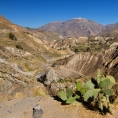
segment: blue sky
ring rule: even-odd
[[[112,23],[118,22],[118,0],[0,0],[0,14],[14,23],[19,25],[29,27],[36,28],[45,24],[49,22],[60,21],[64,21],[69,19],[76,18],[80,17],[88,19],[95,21],[104,25]]]

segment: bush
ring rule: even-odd
[[[23,47],[20,45],[15,45],[17,49],[19,49],[23,50]]]
[[[17,40],[15,36],[13,35],[15,34],[9,33],[9,38],[12,40]]]
[[[78,51],[77,47],[76,49],[75,47],[74,52],[77,53]]]

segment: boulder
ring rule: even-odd
[[[43,111],[38,104],[33,108],[33,118],[40,118],[42,116],[43,112]]]

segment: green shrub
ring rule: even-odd
[[[83,102],[86,103],[90,104],[91,106],[91,103],[95,103],[94,104],[93,108],[94,107],[98,109],[102,112],[104,113],[108,112],[112,114],[111,112],[110,103],[111,105],[110,97],[115,94],[113,91],[112,87],[114,86],[116,82],[115,81],[114,77],[113,77],[109,75],[105,76],[101,76],[100,71],[99,69],[95,80],[94,78],[93,78],[89,80],[83,85],[82,84],[80,81],[76,83],[76,90],[77,91],[73,92],[72,91],[70,88],[66,89],[66,91],[63,90],[59,91],[58,97],[59,97],[65,102],[69,104],[72,103],[78,99]]]
[[[19,49],[23,50],[23,47],[22,46],[17,44],[18,45],[15,45],[17,49]]]
[[[17,40],[15,36],[13,35],[15,34],[9,33],[9,38],[12,40]]]

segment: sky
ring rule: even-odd
[[[38,27],[50,22],[60,21],[62,22],[69,19],[82,17],[87,19],[92,20],[101,24],[105,25],[118,22],[118,0],[0,0],[0,14],[12,22],[21,26],[23,26],[33,28],[38,28]]]

